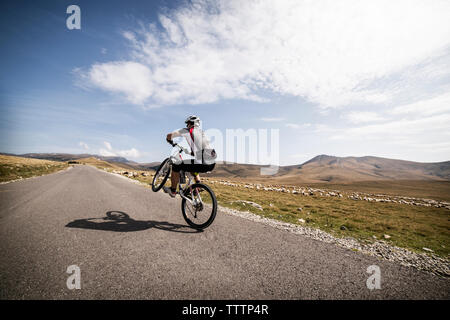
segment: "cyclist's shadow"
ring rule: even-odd
[[[77,228],[99,230],[107,231],[124,232],[142,231],[147,229],[154,228],[167,231],[185,233],[197,233],[202,231],[189,228],[187,225],[183,225],[166,222],[156,221],[151,220],[147,221],[141,221],[132,219],[129,215],[121,211],[108,211],[105,218],[95,218],[79,219],[68,223],[65,227],[73,228]]]

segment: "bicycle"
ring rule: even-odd
[[[180,172],[180,180],[178,193],[182,199],[181,206],[183,217],[188,224],[193,228],[201,230],[206,228],[211,225],[215,218],[217,210],[217,200],[215,195],[210,187],[202,183],[193,183],[195,180],[191,172],[187,172],[188,176],[188,181],[186,181],[185,173],[182,169]],[[160,165],[156,171],[152,181],[152,190],[155,192],[159,191],[167,181],[171,171],[172,164],[177,162],[175,158],[180,157],[182,152],[190,154],[188,150],[176,143],[169,142],[173,147],[178,148],[178,152],[164,160]]]

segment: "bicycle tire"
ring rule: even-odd
[[[170,174],[171,168],[169,168],[169,169],[163,179],[163,180],[160,185],[155,185],[156,179],[158,175],[158,174],[163,168],[169,160],[169,158],[166,158],[160,165],[156,171],[152,181],[152,190],[155,192],[159,191],[164,185],[166,182]]]
[[[210,215],[208,219],[205,223],[199,224],[195,223],[195,221],[192,221],[188,216],[185,208],[187,203],[186,199],[182,199],[181,207],[182,211],[183,217],[188,224],[190,226],[195,229],[202,230],[206,228],[211,225],[214,220],[216,216],[217,210],[217,200],[215,195],[212,189],[208,186],[204,184],[200,183],[196,183],[191,186],[193,188],[201,188],[208,192],[211,198],[212,206],[212,210]]]

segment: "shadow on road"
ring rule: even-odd
[[[73,228],[92,229],[97,230],[121,232],[127,232],[147,230],[147,229],[154,228],[167,231],[185,233],[197,233],[202,231],[200,230],[195,230],[190,228],[186,225],[175,224],[167,222],[155,221],[150,220],[148,221],[141,221],[132,219],[129,215],[121,211],[108,211],[105,218],[95,218],[79,219],[68,223],[65,227]]]

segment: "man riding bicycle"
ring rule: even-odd
[[[180,162],[172,164],[171,181],[171,187],[163,187],[164,192],[168,193],[172,198],[176,196],[176,191],[180,178],[180,170],[186,172],[190,172],[194,175],[196,183],[200,183],[200,177],[198,173],[212,171],[215,165],[216,152],[211,147],[208,139],[200,127],[200,118],[194,115],[192,115],[185,120],[186,128],[179,129],[171,133],[167,134],[166,140],[171,144],[173,144],[172,138],[183,136],[187,141],[191,150],[191,156],[195,157],[192,159],[180,159]]]

